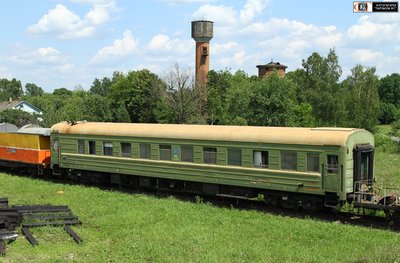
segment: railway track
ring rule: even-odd
[[[360,209],[360,214],[352,212],[348,212],[332,210],[311,211],[301,210],[292,210],[277,206],[268,205],[260,201],[247,199],[221,198],[209,196],[202,196],[202,202],[220,207],[249,210],[256,210],[265,213],[281,216],[302,219],[307,219],[318,220],[338,224],[342,224],[366,227],[377,229],[388,230],[396,232],[400,232],[400,224],[393,222],[382,216],[364,215]],[[182,200],[194,202],[198,202],[198,198],[189,196],[174,196]],[[157,193],[157,197],[169,196],[165,193]]]
[[[318,220],[338,224],[352,225],[392,231],[396,232],[400,232],[400,223],[392,221],[383,216],[364,214],[363,212],[369,213],[370,211],[359,209],[358,214],[354,208],[352,212],[341,211],[333,209],[325,209],[318,211],[311,211],[300,209],[288,209],[275,205],[270,205],[258,200],[249,199],[241,197],[233,197],[226,195],[213,196],[205,195],[199,195],[175,191],[151,189],[135,189],[131,187],[116,186],[108,184],[104,185],[100,185],[96,184],[79,182],[65,178],[62,179],[53,177],[45,178],[56,183],[64,183],[74,185],[88,185],[97,187],[103,190],[111,190],[126,193],[151,195],[158,198],[166,198],[172,195],[176,198],[185,202],[202,203],[206,203],[218,207],[245,210],[255,210],[261,212],[275,215],[301,219],[307,219]],[[43,180],[42,178],[34,177],[27,175],[22,175],[19,173],[12,173],[12,175],[27,177],[39,180]]]

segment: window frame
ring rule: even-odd
[[[298,163],[297,159],[298,157],[297,152],[291,151],[281,151],[281,170],[286,170],[295,171],[299,170],[297,169]],[[286,164],[288,164],[287,161],[290,160],[286,158],[290,156],[295,157],[291,160],[295,161],[290,165],[290,167]]]
[[[171,161],[172,157],[172,146],[167,144],[163,144],[159,145],[159,160],[167,161]]]
[[[194,162],[194,147],[190,145],[181,145],[181,161],[184,162]],[[188,155],[185,154],[189,153],[187,151],[188,148],[190,148],[190,158],[187,158]],[[185,149],[186,147],[186,151]]]
[[[89,141],[89,154],[94,155],[96,155],[96,141]]]
[[[78,142],[78,154],[85,154],[85,140],[83,140],[79,139]]]
[[[258,168],[268,168],[269,166],[269,151],[257,150],[253,150],[253,164],[252,162],[253,167]],[[260,152],[261,154],[261,164],[256,164],[255,161],[255,152]]]
[[[113,143],[109,141],[104,141],[103,144],[103,156],[113,156]]]
[[[227,151],[227,164],[231,166],[242,166],[242,149],[238,148],[228,148]],[[238,154],[239,159],[237,160],[232,160],[235,159],[230,157],[238,157],[236,156],[232,156],[230,155],[234,152],[237,152],[233,155]]]
[[[140,143],[139,146],[139,158],[144,159],[151,159],[151,144],[149,143]]]
[[[120,145],[121,153],[121,157],[130,158],[132,157],[132,144],[128,142],[121,142]],[[130,151],[124,151],[124,148],[127,148],[123,146],[128,146],[129,150]]]
[[[215,147],[203,147],[203,164],[217,164],[217,148]],[[213,160],[213,162],[207,161],[209,160]],[[207,155],[209,156],[206,156]]]
[[[307,166],[306,168],[307,172],[320,172],[320,154],[318,153],[309,153],[311,152],[307,153]],[[310,165],[309,160],[311,160],[312,159],[317,159],[317,167],[316,171],[315,169],[310,169]],[[315,168],[315,164],[314,162],[314,166]],[[310,157],[311,156],[313,157]]]
[[[327,165],[326,169],[327,173],[332,174],[339,174],[339,155],[337,154],[328,154],[326,155],[327,161]],[[328,157],[335,157],[334,159],[336,159],[336,164],[329,163],[331,162],[329,161],[333,159],[331,158],[331,159]]]

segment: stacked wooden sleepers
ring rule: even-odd
[[[15,231],[16,227],[21,223],[22,218],[22,214],[15,208],[8,208],[8,198],[0,198],[0,254],[4,256],[5,252],[6,244],[11,241],[13,241],[19,236]]]
[[[81,243],[82,239],[69,227],[72,225],[76,225],[81,223],[78,219],[78,217],[74,215],[68,206],[38,205],[15,205],[11,208],[8,207],[8,202],[7,198],[0,198],[0,252],[3,256],[5,253],[5,248],[7,241],[14,241],[19,235],[14,231],[20,224],[22,228],[21,232],[33,246],[38,245],[38,243],[29,230],[30,227],[53,226],[63,226],[66,231],[77,243]]]

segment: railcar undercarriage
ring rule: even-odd
[[[366,180],[362,180],[354,182],[354,194],[349,195],[348,201],[352,203],[355,208],[367,209],[378,210],[384,211],[387,216],[391,219],[398,221],[400,221],[400,188],[390,187],[383,184],[378,184],[373,180],[370,179]]]

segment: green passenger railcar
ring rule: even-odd
[[[150,187],[202,193],[253,197],[262,194],[267,202],[280,202],[289,205],[313,206],[319,202],[333,206],[343,203],[354,190],[354,181],[373,179],[373,158],[374,142],[372,134],[362,129],[332,128],[296,128],[192,125],[150,124],[100,123],[84,122],[72,123],[62,122],[53,126],[51,138],[52,150],[52,164],[56,171],[68,171],[70,175],[79,176],[93,180],[109,181],[118,184],[133,184],[140,187]]]

